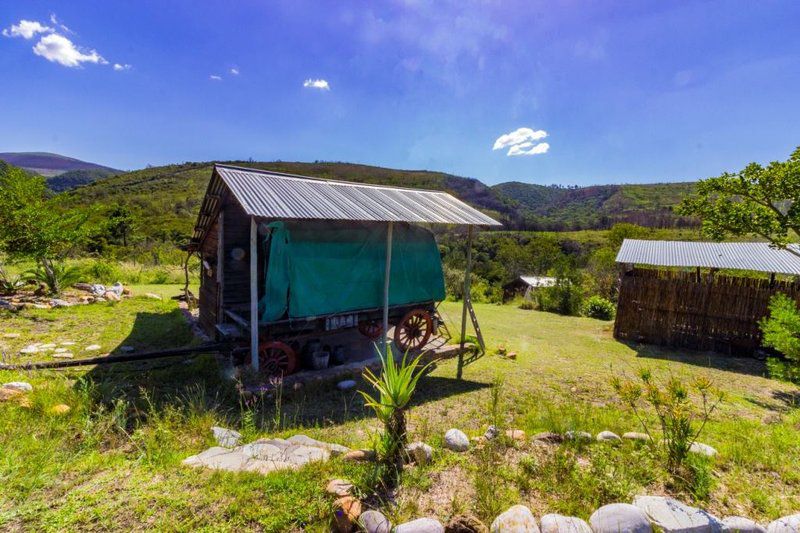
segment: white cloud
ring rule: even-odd
[[[496,140],[493,146],[493,150],[500,150],[508,148],[507,156],[516,156],[542,154],[547,152],[550,148],[550,144],[543,142],[541,143],[537,142],[549,136],[547,132],[543,130],[533,130],[532,128],[522,127],[509,133],[500,136]]]
[[[209,76],[209,79],[213,81],[221,81],[222,79],[222,77],[218,75],[213,75],[213,74]]]
[[[40,33],[50,33],[54,31],[54,29],[44,25],[37,21],[31,21],[23,19],[17,24],[3,30],[2,34],[7,37],[22,37],[25,39],[30,39]]]
[[[306,79],[303,84],[303,87],[316,89],[323,90],[330,90],[330,87],[328,81],[323,79]]]
[[[519,156],[543,154],[548,152],[550,145],[547,143],[535,143],[536,144],[529,142],[511,146],[507,154],[509,156]]]
[[[112,68],[116,71],[122,71],[129,70],[133,67],[129,64],[125,64],[115,63]]]
[[[239,69],[236,67],[234,67],[230,69],[230,74],[235,75],[239,75],[240,73]]]
[[[55,14],[56,13],[51,13],[50,16],[50,22],[54,25],[58,26],[65,32],[69,34],[75,33],[72,30],[58,20]]]
[[[44,35],[33,48],[34,53],[52,62],[58,63],[64,66],[73,68],[78,67],[83,63],[105,64],[109,63],[95,50],[80,51],[68,38],[56,33]]]

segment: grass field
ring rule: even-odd
[[[508,306],[476,305],[490,349],[502,344],[519,355],[515,361],[487,355],[466,367],[463,381],[455,380],[455,363],[447,360],[420,382],[409,423],[410,439],[427,441],[435,451],[432,465],[407,470],[394,501],[381,507],[395,522],[427,514],[445,521],[452,515],[470,511],[489,523],[493,514],[514,503],[527,503],[538,517],[547,512],[571,513],[586,518],[599,504],[629,500],[638,493],[672,494],[722,515],[740,514],[766,521],[800,508],[800,415],[794,406],[795,386],[767,379],[761,361],[630,346],[612,340],[611,323],[522,310]],[[209,426],[224,425],[241,431],[248,440],[263,436],[287,436],[298,432],[353,447],[368,447],[378,427],[355,391],[341,392],[331,385],[310,385],[295,391],[285,391],[279,404],[267,398],[242,406],[232,384],[221,380],[214,357],[205,355],[188,360],[42,372],[0,372],[0,382],[27,380],[35,387],[28,404],[0,403],[0,530],[266,530],[326,530],[333,510],[323,491],[327,479],[346,476],[366,498],[374,481],[372,467],[334,460],[295,472],[268,475],[213,473],[182,468],[180,460],[213,444]],[[640,430],[632,414],[618,401],[610,385],[611,376],[634,373],[641,367],[652,368],[658,376],[708,377],[727,392],[727,400],[699,438],[719,450],[708,477],[695,491],[675,486],[645,448],[634,444],[544,447],[527,444],[509,446],[500,457],[477,449],[458,455],[442,450],[443,431],[456,426],[471,436],[481,435],[495,418],[503,425],[529,432],[578,430],[623,432]],[[75,342],[77,348],[99,343],[107,353],[123,345],[152,348],[181,345],[194,341],[174,301],[138,297],[118,303],[0,315],[0,347],[7,362],[24,360],[16,353],[29,342]],[[133,286],[134,295],[146,292],[177,293],[178,286],[162,285],[155,287]],[[441,308],[446,318],[460,319],[459,304],[445,302]],[[489,396],[500,379],[500,407],[492,412]],[[67,414],[53,414],[52,406],[64,403],[72,408]],[[19,338],[3,338],[5,333],[21,333]]]

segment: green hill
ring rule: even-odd
[[[122,172],[113,168],[57,154],[45,152],[7,152],[0,154],[0,160],[12,165],[40,175],[46,177],[48,185],[53,191],[59,192],[74,188]]]
[[[693,186],[689,183],[646,185],[615,185],[567,188],[510,182],[490,187],[475,179],[460,177],[444,173],[415,170],[400,170],[339,162],[254,162],[234,161],[230,164],[324,178],[441,190],[446,191],[502,221],[508,229],[524,229],[557,231],[606,228],[619,221],[626,221],[654,227],[683,227],[692,223],[675,215],[671,210]],[[103,178],[68,192],[69,204],[96,207],[100,216],[116,204],[127,204],[139,221],[138,232],[145,237],[176,242],[183,239],[191,233],[213,164],[209,162],[188,163],[148,168]]]
[[[672,209],[694,188],[693,183],[675,183],[628,185],[602,185],[583,187],[546,186],[519,182],[507,182],[492,187],[501,197],[515,206],[518,214],[517,225],[523,228],[556,231],[607,228],[618,222],[629,222],[651,227],[684,227],[696,225],[694,220],[677,215]]]

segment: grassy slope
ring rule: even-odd
[[[645,452],[634,445],[544,448],[530,445],[508,449],[501,467],[489,470],[480,451],[457,455],[441,450],[442,432],[459,426],[470,435],[481,435],[489,422],[489,386],[498,375],[504,377],[502,421],[532,433],[545,430],[637,431],[633,416],[616,401],[608,379],[644,366],[683,377],[708,376],[728,392],[728,401],[701,437],[721,452],[714,468],[714,486],[705,505],[717,514],[745,514],[764,520],[795,511],[800,504],[799,414],[785,403],[795,387],[762,378],[764,370],[758,361],[627,346],[611,339],[611,323],[487,305],[475,306],[490,347],[503,343],[519,355],[515,362],[488,355],[467,367],[464,382],[454,380],[454,361],[445,362],[421,383],[410,418],[411,439],[424,439],[436,448],[433,466],[408,471],[395,508],[386,510],[396,521],[420,515],[447,516],[470,509],[489,521],[492,509],[520,502],[528,503],[538,516],[550,510],[587,516],[598,504],[627,500],[639,492],[674,493]],[[220,382],[213,359],[201,356],[190,364],[118,367],[112,372],[98,370],[30,373],[0,372],[0,382],[23,379],[35,384],[31,408],[0,403],[0,529],[85,530],[114,529],[227,530],[258,529],[272,531],[295,529],[325,530],[331,508],[321,491],[329,477],[346,476],[364,490],[369,486],[370,469],[337,461],[309,467],[295,474],[278,473],[265,477],[186,470],[179,460],[212,444],[209,427],[219,423],[240,429],[248,438],[301,432],[354,447],[368,445],[377,423],[364,411],[356,392],[342,393],[329,386],[311,386],[284,394],[281,426],[274,424],[274,405],[268,401],[249,415],[238,403],[230,385]],[[0,339],[8,355],[31,341],[73,340],[83,345],[98,341],[107,349],[123,344],[162,346],[187,343],[190,336],[173,302],[135,298],[121,303],[59,310],[34,310],[2,317],[1,333],[22,332],[21,339]],[[446,303],[441,307],[448,320],[460,317],[458,303]],[[56,402],[72,405],[72,412],[58,417],[48,411]],[[486,492],[477,481],[492,476],[491,492]],[[768,415],[781,420],[768,424],[761,421]],[[153,288],[133,287],[140,294]]]

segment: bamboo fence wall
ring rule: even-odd
[[[634,269],[622,275],[614,334],[617,339],[667,346],[712,351],[736,355],[750,355],[760,347],[761,337],[758,321],[766,315],[770,297],[776,293],[783,292],[796,300],[800,300],[800,283],[752,278],[704,275],[699,277],[696,273],[646,269]]]

